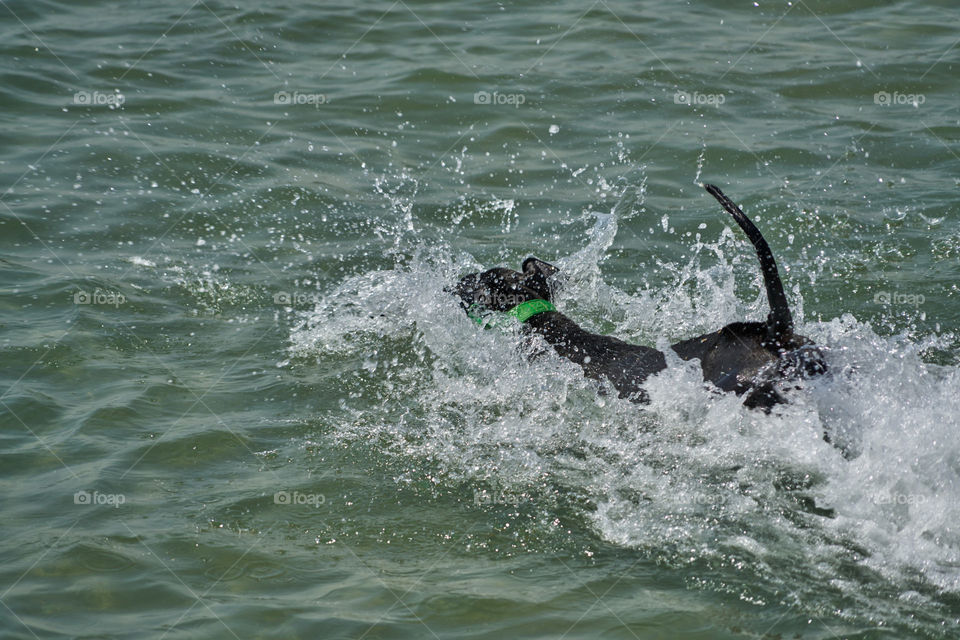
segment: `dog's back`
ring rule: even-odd
[[[533,316],[526,323],[531,329],[553,345],[558,354],[581,365],[586,376],[597,380],[608,379],[617,390],[620,397],[627,397],[640,402],[645,402],[649,399],[641,386],[648,377],[666,368],[666,360],[663,353],[651,347],[627,343],[614,337],[591,333],[583,329],[569,318],[558,312]]]

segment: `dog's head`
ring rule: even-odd
[[[455,287],[454,293],[460,297],[462,307],[466,310],[478,307],[485,311],[507,311],[518,305],[531,300],[540,299],[550,301],[551,291],[547,279],[560,271],[559,269],[534,257],[528,257],[523,263],[520,272],[506,268],[494,268],[481,273],[474,273],[464,276]]]

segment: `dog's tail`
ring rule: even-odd
[[[704,184],[705,189],[718,200],[725,210],[730,213],[755,247],[760,263],[770,307],[767,323],[768,332],[773,339],[780,339],[790,336],[793,331],[793,321],[774,257],[762,234],[737,205],[732,201],[716,186],[709,184]]]

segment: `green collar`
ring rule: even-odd
[[[533,299],[520,304],[505,312],[483,312],[476,308],[480,305],[472,305],[467,312],[468,316],[484,328],[502,327],[512,323],[511,317],[522,323],[539,314],[550,311],[556,311],[555,306],[548,301],[541,299]]]

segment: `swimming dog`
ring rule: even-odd
[[[724,391],[743,396],[745,406],[770,411],[774,405],[787,402],[778,388],[783,382],[827,373],[827,367],[821,352],[809,339],[794,332],[793,320],[772,252],[760,232],[739,207],[715,186],[707,184],[705,188],[734,219],[754,246],[759,259],[770,310],[765,322],[734,322],[716,331],[673,344],[671,348],[682,360],[699,360],[704,380]],[[666,368],[665,354],[651,347],[627,343],[614,337],[587,332],[553,306],[548,279],[559,271],[556,267],[534,257],[527,257],[519,271],[497,268],[464,276],[454,289],[467,316],[488,327],[503,321],[521,321],[523,332],[541,336],[560,355],[580,365],[588,378],[609,380],[620,396],[636,402],[650,402],[642,386],[648,377]]]

